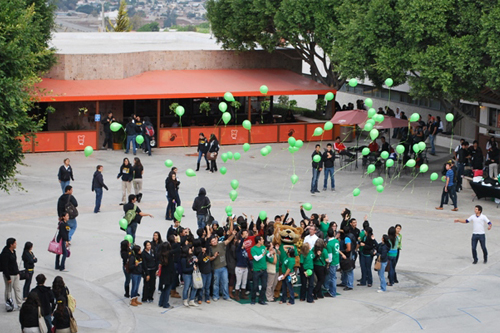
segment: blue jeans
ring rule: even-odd
[[[429,134],[430,143],[431,147],[431,154],[435,154],[435,135]]]
[[[488,252],[487,253],[485,234],[473,234],[472,237],[471,241],[472,249],[472,253],[474,261],[477,261],[478,259],[476,250],[478,241],[480,242],[481,248],[483,253],[483,257],[485,261],[487,260]]]
[[[135,237],[137,226],[137,222],[133,222],[129,224],[126,230],[126,234],[131,235],[133,239],[133,240],[135,244]]]
[[[202,301],[204,295],[205,301],[206,301],[210,299],[210,288],[212,275],[213,274],[210,273],[206,274],[202,274],[203,288],[197,290],[197,294],[196,299],[200,301]]]
[[[334,173],[334,167],[330,167],[332,168],[325,168],[324,171],[324,184],[323,188],[326,189],[327,189],[327,185],[328,175],[330,175],[331,181],[331,188],[333,189],[335,188]]]
[[[463,189],[462,188],[462,184],[463,180],[462,177],[464,173],[464,163],[457,162],[457,184],[456,188],[459,190]]]
[[[197,290],[193,288],[193,279],[192,274],[184,274],[182,275],[184,283],[184,284],[182,296],[183,300],[187,300],[189,295],[189,301],[190,301],[194,300],[197,292]],[[190,292],[189,294],[189,290],[190,288]]]
[[[206,215],[197,215],[197,221],[199,230],[200,229],[204,229],[206,225]]]
[[[336,288],[337,278],[336,274],[338,266],[339,265],[330,265],[327,280],[327,288],[329,292],[332,297],[336,297]]]
[[[220,268],[215,270],[214,273],[213,300],[218,300],[220,296],[220,289],[222,286],[222,291],[223,297],[225,300],[229,298],[228,283],[228,276],[227,267],[222,267]]]
[[[165,308],[169,308],[170,306],[169,301],[170,293],[172,289],[172,285],[171,284],[169,285],[165,285],[163,289],[161,290],[161,294],[159,300],[159,306]]]
[[[124,291],[125,289],[126,294],[130,294],[129,293],[131,278],[131,274],[127,272],[127,271],[124,265],[122,268],[125,278],[124,287]]]
[[[207,166],[209,166],[209,162],[207,158],[206,153],[204,153],[200,151],[199,152],[197,163],[199,164],[203,155],[204,155],[205,160],[207,164]]]
[[[256,299],[256,293],[259,289],[259,281],[262,287],[261,291],[259,293],[259,303],[264,303],[266,302],[266,298],[265,294],[267,286],[267,272],[266,270],[263,270],[259,271],[253,271],[253,286],[251,295],[251,299],[252,303],[255,303]],[[285,298],[286,296],[286,290],[285,292]],[[284,282],[284,280],[282,285],[283,287]]]
[[[145,140],[144,142],[145,144],[146,150],[148,151],[148,155],[151,156],[151,149],[150,142],[151,138],[148,135],[144,134],[143,136]]]
[[[318,179],[321,171],[315,168],[313,168],[312,171],[311,192],[318,191]]]
[[[387,262],[381,262],[381,267],[378,273],[380,281],[380,289],[384,291],[386,291],[387,284],[385,278],[385,269],[387,265]]]
[[[457,198],[455,184],[451,186],[448,186],[447,188],[447,192],[443,189],[440,207],[442,208],[444,203],[448,201],[447,200],[446,201],[448,194],[451,199],[455,209],[456,207],[457,209]]]
[[[77,228],[77,223],[76,219],[69,219],[67,222],[67,223],[70,228],[69,235],[69,239],[71,242],[72,237],[75,232]]]
[[[341,272],[341,280],[342,284],[343,284],[350,288],[353,288],[354,279],[354,275],[353,274],[354,270],[352,268],[351,270],[346,272],[344,271]]]
[[[129,152],[130,142],[132,142],[133,146],[133,150],[134,156],[136,153],[136,148],[137,150],[136,141],[136,135],[127,135],[126,144],[126,151],[124,152],[128,153]]]
[[[61,270],[61,271],[65,269],[65,263],[67,256],[67,250],[66,245],[64,241],[62,241],[62,252],[63,250],[62,256],[62,260],[61,257],[60,259],[61,255],[56,255],[55,268],[57,270]]]
[[[101,188],[96,188],[94,189],[96,196],[94,212],[95,213],[97,213],[100,209],[103,193],[103,189]]]
[[[388,258],[390,262],[389,277],[389,281],[392,286],[395,282],[395,269],[397,262],[397,257],[395,256],[393,257],[389,256]]]
[[[289,302],[290,304],[294,304],[294,292],[292,283],[289,280],[287,276],[283,281],[282,284],[282,291],[281,302],[285,303],[287,298],[287,288],[290,295]],[[261,291],[261,295],[263,292],[264,291]]]
[[[371,269],[373,258],[372,256],[366,256],[362,254],[361,253],[359,257],[360,259],[360,263],[361,271],[362,275],[360,283],[362,285],[371,284],[369,285],[373,284],[373,279]]]
[[[62,193],[65,194],[65,187],[69,185],[70,185],[70,181],[69,180],[67,181],[61,181],[60,186],[61,184]]]
[[[138,295],[139,286],[141,281],[142,275],[138,274],[131,274],[132,285],[131,298],[137,297]]]

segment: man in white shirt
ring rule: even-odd
[[[477,246],[477,242],[479,241],[481,246],[484,258],[484,264],[488,263],[487,262],[487,258],[488,254],[486,247],[485,232],[485,226],[488,225],[488,230],[491,230],[492,224],[485,215],[482,214],[482,206],[476,204],[475,209],[475,214],[471,215],[468,219],[464,220],[460,219],[455,219],[454,222],[457,223],[467,223],[472,222],[473,226],[472,245],[473,264],[477,264],[478,260],[476,248]]]
[[[308,243],[311,250],[315,245],[315,244],[319,237],[316,234],[316,227],[313,225],[306,228],[309,230],[309,235],[304,238],[304,243]]]

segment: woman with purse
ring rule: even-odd
[[[33,243],[28,241],[25,244],[23,253],[22,258],[26,272],[26,276],[25,283],[23,289],[23,297],[26,301],[30,290],[31,283],[34,273],[34,267],[37,260],[35,256],[32,251],[33,247]]]
[[[216,160],[218,156],[218,152],[220,148],[219,143],[215,135],[216,134],[211,133],[208,149],[209,160],[211,161],[210,172],[212,173],[215,171],[217,171],[217,167]]]
[[[132,284],[132,288],[131,295],[132,299],[130,303],[131,306],[135,306],[142,305],[142,302],[138,302],[138,292],[141,279],[144,273],[143,269],[141,252],[141,248],[139,245],[135,245],[132,250],[132,252],[128,260],[128,265],[129,271],[131,275]]]
[[[53,327],[55,333],[71,333],[70,327],[71,323],[70,323],[72,316],[71,312],[68,307],[65,298],[61,297],[57,299],[57,305],[55,310],[53,314]]]
[[[197,291],[198,290],[193,288],[193,272],[196,268],[196,264],[198,260],[196,256],[193,255],[193,248],[189,246],[185,246],[182,248],[181,261],[182,275],[184,283],[183,291],[182,295],[183,301],[183,305],[187,307],[191,306],[198,307],[198,305],[194,301]],[[188,300],[188,295],[189,297],[189,303]]]
[[[63,242],[61,247],[62,251],[62,259],[60,254],[56,254],[55,265],[55,269],[63,272],[67,272],[65,269],[65,262],[68,255],[68,248],[70,244],[69,241],[69,236],[70,226],[66,223],[69,219],[69,213],[63,213],[59,219],[58,228],[58,234],[56,240],[58,242]]]
[[[373,283],[373,279],[371,269],[374,254],[375,254],[378,244],[375,239],[372,228],[368,226],[364,229],[365,233],[362,238],[360,244],[362,248],[359,258],[360,258],[360,264],[362,276],[360,283],[358,283],[358,286],[366,286],[371,287]]]
[[[28,295],[20,310],[19,319],[23,333],[40,333],[39,318],[39,312],[40,304],[39,299],[37,293],[33,292]],[[45,323],[43,316],[42,318],[43,325]],[[46,326],[45,329],[46,332]]]
[[[382,242],[378,244],[377,250],[378,256],[377,261],[381,262],[380,263],[380,267],[378,271],[378,273],[380,281],[380,289],[377,290],[377,292],[385,292],[386,290],[387,283],[386,282],[384,272],[385,274],[385,269],[388,263],[389,242],[389,238],[385,233],[382,238]]]

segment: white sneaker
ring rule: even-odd
[[[198,307],[198,304],[195,303],[194,300],[190,300],[192,301],[189,301],[189,306]]]
[[[188,300],[184,300],[183,303],[184,306],[189,307]]]
[[[383,293],[386,291],[380,290],[382,289],[378,289],[377,292],[379,293]]]

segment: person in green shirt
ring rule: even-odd
[[[397,251],[396,262],[395,266],[397,265],[402,247],[402,235],[400,232],[402,228],[403,227],[399,224],[397,224],[395,225],[396,231],[396,235]],[[399,283],[398,279],[397,278],[397,274],[395,270],[394,275],[394,283]]]
[[[301,282],[300,297],[300,301],[304,301],[307,299],[307,303],[314,303],[314,300],[312,294],[314,286],[314,277],[313,273],[314,269],[314,262],[313,264],[314,256],[314,249],[310,249],[309,243],[304,243],[301,248],[300,263]]]
[[[322,238],[325,239],[327,238],[327,232],[330,225],[328,222],[328,218],[327,214],[322,214],[320,217],[320,221],[319,228],[322,233]]]
[[[318,239],[315,244],[314,249],[314,261],[313,259],[314,267],[314,271],[317,278],[316,284],[313,290],[313,299],[319,299],[324,298],[322,291],[322,287],[325,281],[326,275],[326,268],[328,256],[328,253],[325,246],[325,242],[321,239]]]
[[[282,272],[285,273],[279,279],[283,280],[282,287],[282,294],[280,304],[286,303],[287,299],[287,288],[290,295],[287,305],[294,305],[294,293],[293,286],[290,275],[294,272],[295,260],[295,252],[294,248],[290,248],[287,252],[288,257],[284,261],[282,265]]]
[[[251,248],[252,261],[253,265],[253,286],[251,296],[251,304],[254,305],[256,301],[256,293],[259,287],[259,281],[262,287],[261,291],[259,294],[259,304],[263,305],[267,305],[265,292],[267,288],[267,265],[265,257],[267,253],[266,247],[264,245],[264,240],[260,235],[255,238],[256,245]]]
[[[340,244],[338,238],[340,235],[340,233],[335,233],[334,228],[330,228],[327,233],[328,237],[326,248],[328,255],[328,260],[329,264],[327,280],[326,285],[328,292],[324,295],[327,297],[336,297],[336,288],[337,278],[336,274],[340,260],[339,252],[340,250]]]

